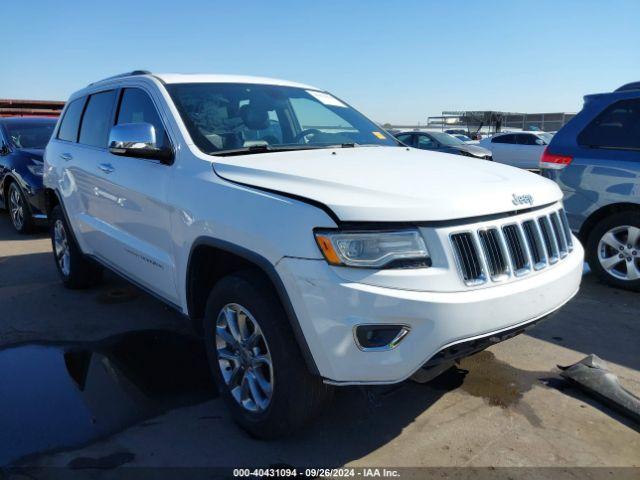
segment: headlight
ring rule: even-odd
[[[330,264],[365,268],[426,267],[431,265],[428,250],[422,237],[416,228],[396,231],[356,232],[321,230],[315,232],[316,241],[325,258]]]
[[[27,167],[32,174],[36,176],[43,176],[43,163],[39,162],[27,166]]]

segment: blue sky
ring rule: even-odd
[[[640,80],[640,0],[506,1],[347,1],[320,0],[310,1],[216,1],[212,0],[87,2],[83,0],[45,1],[6,1],[2,7],[2,45],[0,52],[0,98],[65,99],[70,93],[94,80],[139,67],[158,72],[198,72],[250,74],[296,80],[327,89],[380,122],[415,123],[444,110],[489,109],[532,112],[580,110],[583,94],[611,90],[626,82]]]

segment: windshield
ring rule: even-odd
[[[447,146],[458,146],[464,144],[461,140],[449,134],[442,132],[428,132],[441,144]]]
[[[17,148],[44,149],[46,146],[53,132],[56,123],[56,119],[36,121],[26,121],[22,122],[16,121],[6,122],[5,125],[10,142]]]
[[[276,149],[319,148],[340,145],[366,145],[395,146],[399,144],[378,126],[358,112],[326,92],[281,86],[253,84],[196,83],[192,84],[169,84],[167,88],[194,142],[202,152],[214,155],[241,149]]]

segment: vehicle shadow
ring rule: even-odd
[[[0,241],[7,240],[15,241],[48,238],[49,235],[47,226],[39,226],[35,228],[33,232],[26,234],[21,234],[16,231],[11,223],[8,212],[5,210],[0,210]]]
[[[151,329],[175,331],[187,335],[194,335],[193,325],[188,319],[114,274],[106,271],[101,285],[85,290],[68,290],[61,284],[51,252],[6,256],[0,258],[0,348],[24,343],[96,341],[126,332]]]

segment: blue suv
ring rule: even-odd
[[[592,271],[610,285],[640,291],[640,81],[622,86],[613,92],[585,96],[583,109],[555,135],[541,157],[540,164],[542,174],[558,183],[565,195],[564,203],[570,226],[585,245],[586,258]]]

